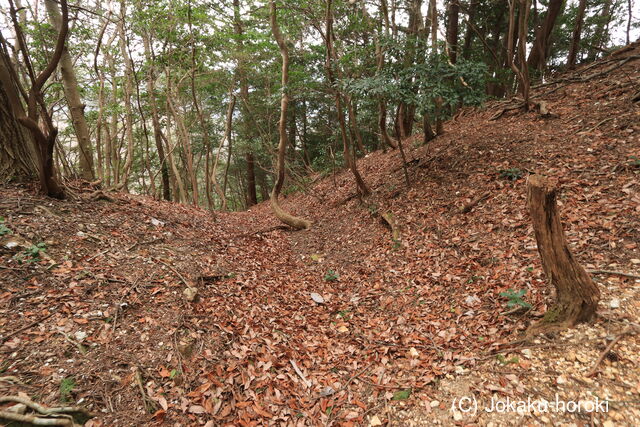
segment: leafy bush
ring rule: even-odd
[[[524,171],[518,168],[511,168],[509,169],[504,169],[499,171],[500,177],[506,179],[508,179],[512,181],[515,181],[523,177]]]
[[[2,236],[13,233],[12,232],[12,230],[5,226],[4,223],[4,218],[0,217],[0,236]]]
[[[339,277],[338,273],[331,269],[329,269],[325,275],[324,278],[325,281],[336,281],[340,278]]]
[[[516,292],[509,288],[508,290],[499,294],[499,295],[508,299],[507,308],[510,308],[517,305],[526,308],[530,308],[533,306],[521,298],[526,294],[526,289],[522,289]]]

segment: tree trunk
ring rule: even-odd
[[[252,152],[246,152],[247,174],[247,193],[246,191],[247,208],[257,204],[256,184],[255,171],[255,164],[254,157]]]
[[[535,39],[528,60],[529,67],[543,71],[546,67],[546,60],[550,45],[550,37],[558,17],[562,12],[565,2],[564,0],[550,0],[544,21],[540,23],[535,33]]]
[[[600,50],[606,43],[609,37],[607,29],[611,18],[611,14],[612,0],[604,0],[603,6],[595,31],[594,45],[590,47],[587,57],[589,61],[594,61],[600,51]]]
[[[89,181],[95,178],[93,166],[93,158],[89,130],[84,114],[85,105],[81,101],[76,75],[73,66],[73,62],[66,46],[61,54],[60,65],[64,92],[69,108],[70,114],[78,143],[80,176],[84,179]],[[62,24],[58,4],[52,0],[46,0],[45,4],[52,26],[59,32]]]
[[[510,1],[509,22],[509,31],[507,45],[507,60],[508,64],[515,74],[519,82],[519,86],[523,97],[525,110],[529,111],[529,93],[530,87],[529,74],[526,59],[527,27],[530,5],[530,0],[518,0],[519,7],[518,20],[516,24],[516,17],[515,8],[516,0]],[[512,50],[516,49],[516,44],[514,40],[516,25],[518,29],[518,34],[517,50],[515,54]],[[513,59],[516,54],[517,63]]]
[[[595,314],[600,295],[597,285],[591,279],[584,269],[575,259],[570,250],[565,238],[556,202],[556,190],[545,177],[538,175],[530,175],[528,182],[528,203],[538,248],[541,258],[544,271],[550,283],[555,287],[556,293],[555,305],[547,311],[543,319],[530,327],[528,334],[571,327],[578,323],[590,321]]]
[[[458,42],[459,18],[459,12],[460,6],[457,0],[449,0],[447,8],[446,40],[448,49],[448,56],[451,63],[455,64],[457,60]]]
[[[165,156],[161,133],[161,128],[155,94],[155,62],[152,57],[151,53],[150,42],[151,34],[145,33],[142,38],[143,40],[144,52],[148,67],[146,75],[146,83],[151,114],[155,145],[157,150],[160,163],[162,182],[162,192],[164,200],[171,201],[171,196],[168,166]]]
[[[27,69],[31,85],[27,91],[21,87],[20,91],[27,97],[27,107],[26,111],[19,105],[13,105],[13,114],[21,125],[30,132],[39,165],[38,169],[42,191],[49,196],[62,199],[66,196],[56,177],[54,162],[54,152],[58,132],[44,98],[43,88],[57,67],[65,47],[69,21],[67,0],[60,0],[61,11],[62,15],[60,28],[58,32],[54,50],[44,69],[36,75],[33,66],[33,62],[26,46],[24,33],[17,17],[17,12],[12,1],[10,4],[10,13],[19,47],[24,59],[24,64]],[[17,72],[6,59],[2,59],[13,84],[4,88],[10,92],[21,85]],[[7,56],[5,39],[1,38],[3,53],[3,58]],[[11,96],[8,101],[13,102],[13,98]]]
[[[0,177],[0,183],[5,183],[13,180],[22,181],[31,180],[37,177],[39,173],[37,156],[33,149],[33,142],[29,133],[18,123],[14,108],[22,108],[5,63],[9,58],[5,57],[4,50],[0,50]]]
[[[279,47],[282,58],[282,71],[281,82],[282,88],[280,117],[278,129],[279,129],[279,138],[277,162],[277,172],[275,184],[270,195],[270,201],[272,209],[275,215],[279,220],[293,228],[298,229],[309,229],[312,223],[307,220],[293,216],[282,209],[279,203],[278,198],[284,183],[285,175],[285,160],[287,145],[287,139],[286,124],[288,101],[288,80],[289,58],[288,49],[276,19],[276,9],[275,0],[270,0],[270,24],[273,35]]]
[[[580,48],[580,42],[587,0],[580,0],[576,17],[574,25],[567,64],[569,69],[575,68],[577,58]]]
[[[470,0],[470,1],[467,13],[468,13],[467,23],[462,50],[462,55],[465,60],[470,59],[471,53],[471,46],[473,41],[474,33],[474,27],[476,19],[476,13],[479,0]]]
[[[346,165],[351,171],[355,179],[358,191],[361,195],[366,196],[370,194],[370,190],[362,178],[357,168],[355,159],[351,152],[349,138],[347,133],[346,122],[342,105],[342,96],[339,90],[336,86],[336,81],[333,72],[333,63],[337,61],[337,55],[333,46],[333,20],[331,8],[332,4],[332,0],[327,0],[326,7],[326,20],[325,33],[326,55],[325,67],[330,86],[333,88],[335,100],[336,108],[343,145],[343,153]]]
[[[133,162],[134,154],[133,121],[133,111],[131,102],[132,90],[132,70],[131,59],[128,54],[126,46],[125,21],[126,9],[125,0],[121,0],[120,20],[118,25],[119,29],[119,41],[121,54],[125,65],[124,88],[125,124],[126,127],[125,132],[127,144],[127,155],[121,179],[119,184],[128,190],[128,182]]]

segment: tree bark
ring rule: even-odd
[[[161,171],[162,185],[162,192],[164,200],[171,201],[171,196],[168,166],[164,151],[161,133],[161,128],[155,94],[155,62],[152,57],[151,53],[150,42],[151,34],[147,32],[142,36],[145,57],[148,66],[146,76],[147,95],[149,99],[154,137],[155,144],[159,159]]]
[[[458,44],[459,16],[460,4],[459,6],[458,0],[449,0],[447,8],[446,40],[448,49],[448,56],[451,63],[455,64],[457,60]]]
[[[128,182],[133,162],[134,152],[133,123],[133,112],[131,103],[132,89],[132,70],[131,59],[128,54],[126,46],[125,21],[126,7],[124,0],[121,0],[120,7],[120,20],[118,25],[120,50],[125,64],[124,89],[125,121],[125,132],[127,144],[127,156],[122,175],[119,184],[128,190]]]
[[[528,181],[528,203],[538,248],[541,258],[544,271],[550,283],[556,288],[556,300],[554,306],[548,310],[541,321],[531,326],[528,332],[532,334],[550,330],[562,329],[573,326],[578,323],[590,321],[595,314],[600,295],[597,285],[591,279],[582,266],[576,261],[569,248],[563,230],[556,202],[556,190],[545,177],[538,175],[531,175]]]
[[[529,93],[530,87],[529,74],[526,59],[527,27],[530,5],[530,0],[514,0],[510,0],[509,23],[509,30],[507,46],[507,60],[508,64],[515,74],[518,79],[521,92],[523,96],[525,110],[529,111]],[[517,57],[517,65],[514,59],[514,54],[513,50],[517,48],[514,40],[516,24],[518,32],[517,50],[515,54]],[[517,1],[519,5],[518,22],[516,23],[516,10],[515,5]]]
[[[15,109],[20,109],[24,111],[10,76],[5,61],[11,61],[1,45],[0,54],[0,179],[0,184],[15,180],[20,181],[32,180],[38,176],[38,168],[37,155],[34,151],[31,136],[18,122],[17,117],[25,113],[14,114]]]
[[[246,153],[247,173],[247,190],[246,194],[247,204],[247,208],[257,204],[256,180],[255,175],[255,163],[253,153],[249,151]]]
[[[326,49],[326,53],[325,68],[330,85],[334,93],[336,109],[343,145],[343,153],[346,165],[351,171],[355,179],[358,191],[361,195],[366,196],[370,194],[370,190],[362,178],[357,168],[355,159],[351,152],[349,137],[346,126],[346,122],[342,105],[342,96],[339,90],[336,86],[336,80],[333,73],[333,64],[337,59],[337,55],[333,46],[333,20],[331,8],[332,8],[332,0],[327,0],[326,5],[325,39]]]
[[[30,132],[39,164],[38,169],[42,191],[49,196],[61,199],[65,197],[64,190],[57,180],[54,162],[54,152],[58,130],[54,125],[51,115],[45,103],[43,87],[57,67],[65,47],[69,21],[67,0],[60,0],[61,12],[62,16],[60,29],[58,32],[54,50],[44,69],[37,75],[34,69],[32,59],[27,49],[23,31],[17,17],[17,12],[13,0],[9,0],[11,18],[18,42],[30,80],[31,85],[28,91],[23,89],[19,90],[27,100],[27,107],[26,112],[21,108],[14,108],[13,112],[19,123]],[[6,66],[15,87],[21,87],[17,72],[5,61]]]
[[[539,24],[535,34],[535,39],[528,60],[528,65],[533,68],[542,71],[546,68],[546,61],[550,45],[550,37],[558,17],[562,12],[565,2],[564,0],[550,0],[548,8],[546,12],[544,21]]]
[[[462,57],[466,60],[470,59],[471,53],[471,46],[473,41],[474,33],[474,27],[476,19],[476,13],[479,0],[470,0],[469,6],[467,12],[468,16],[467,21],[467,27],[465,33],[463,45],[462,50]]]
[[[285,160],[287,145],[288,145],[286,127],[287,109],[289,100],[288,93],[288,80],[289,58],[288,50],[286,43],[278,25],[276,15],[276,7],[275,0],[270,0],[270,24],[273,35],[279,47],[282,59],[282,70],[281,83],[282,89],[280,118],[278,127],[279,133],[279,138],[277,162],[277,172],[275,184],[270,195],[270,199],[271,207],[276,217],[284,223],[295,229],[308,229],[311,225],[311,221],[293,216],[282,209],[279,203],[278,198],[284,183],[285,175]]]
[[[580,50],[580,42],[587,0],[580,0],[579,2],[578,9],[574,25],[568,58],[567,63],[569,69],[574,69],[576,64],[577,57]]]
[[[77,80],[72,59],[66,46],[64,47],[60,60],[60,69],[62,78],[64,94],[68,104],[71,117],[77,140],[79,152],[79,163],[80,175],[83,179],[91,181],[95,178],[93,163],[93,157],[88,125],[87,124],[84,114],[85,105],[81,101]],[[62,24],[59,8],[57,2],[50,0],[46,0],[45,4],[52,26],[59,32]]]

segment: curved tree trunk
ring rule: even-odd
[[[289,59],[288,50],[283,36],[279,28],[276,17],[276,9],[275,0],[270,0],[270,23],[273,35],[279,47],[282,58],[282,85],[281,108],[279,124],[279,138],[277,162],[277,174],[275,184],[270,195],[270,201],[271,207],[276,217],[284,223],[295,229],[307,229],[311,227],[311,222],[307,220],[293,216],[282,209],[279,203],[278,198],[284,183],[285,173],[285,156],[288,143],[287,141],[286,124],[287,110],[289,99],[287,92]]]
[[[326,20],[325,33],[326,55],[325,68],[330,85],[333,89],[335,98],[336,110],[338,118],[343,145],[343,153],[345,162],[354,176],[358,191],[362,196],[368,196],[371,192],[358,171],[355,159],[351,152],[349,138],[347,131],[346,122],[342,105],[342,95],[335,85],[336,81],[333,72],[333,63],[337,61],[337,55],[333,45],[333,27],[332,4],[331,0],[327,0],[326,4]]]
[[[571,327],[580,322],[586,322],[592,319],[596,311],[600,295],[597,285],[591,279],[584,269],[574,258],[567,244],[556,204],[556,190],[545,177],[538,175],[531,175],[528,181],[528,203],[538,248],[542,261],[543,268],[549,281],[556,288],[556,301],[554,306],[547,311],[542,321],[533,325],[529,330],[530,334],[551,330]]]
[[[78,143],[80,176],[84,179],[89,180],[94,180],[93,156],[88,126],[84,114],[85,105],[81,101],[76,75],[73,66],[73,62],[66,46],[63,50],[60,61],[60,68],[64,92]],[[57,31],[60,31],[61,25],[61,18],[59,9],[57,3],[52,0],[46,0],[45,4],[51,23]]]

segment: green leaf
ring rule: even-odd
[[[409,398],[411,394],[411,389],[406,389],[408,390],[402,390],[395,392],[392,398],[393,401],[405,400]]]

